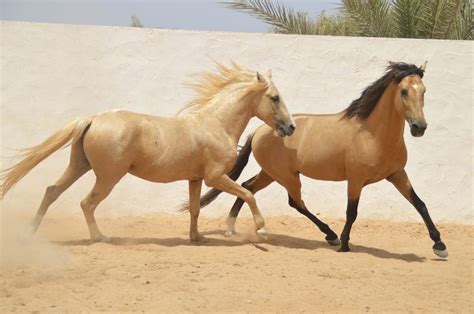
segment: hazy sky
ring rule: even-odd
[[[0,13],[0,19],[8,20],[56,23],[128,26],[131,22],[131,15],[136,14],[146,27],[228,31],[255,32],[264,32],[268,30],[268,25],[249,15],[226,8],[217,0],[85,0],[0,0],[1,4]],[[313,16],[322,10],[332,13],[338,4],[339,0],[283,0],[279,2],[298,10],[307,11]]]

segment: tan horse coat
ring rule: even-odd
[[[2,196],[36,165],[56,150],[68,143],[72,143],[70,163],[63,175],[56,183],[48,187],[33,224],[33,232],[37,229],[48,208],[68,187],[89,170],[93,170],[96,176],[96,182],[92,190],[81,203],[93,242],[108,240],[98,229],[94,216],[94,212],[99,203],[105,199],[122,177],[128,173],[152,182],[171,182],[179,180],[189,180],[189,186],[191,214],[190,241],[198,241],[202,239],[197,230],[197,221],[199,213],[199,199],[202,180],[209,186],[219,188],[247,201],[254,215],[257,231],[262,237],[266,235],[264,223],[252,194],[229,178],[226,174],[232,167],[237,157],[237,143],[250,119],[255,115],[267,123],[282,136],[291,135],[295,127],[283,101],[271,79],[271,74],[267,78],[260,74],[246,70],[235,64],[228,68],[218,64],[218,73],[204,73],[199,82],[193,85],[199,96],[188,105],[195,110],[186,115],[177,117],[160,117],[120,110],[107,112],[74,121],[53,135],[40,145],[25,150],[25,158],[16,165],[3,172]]]

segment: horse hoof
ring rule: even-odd
[[[447,258],[448,256],[448,252],[446,248],[446,245],[441,241],[437,242],[433,245],[433,251],[436,256],[443,258]]]
[[[226,230],[224,234],[224,236],[228,238],[234,235],[236,233],[232,230]]]
[[[443,258],[447,258],[448,256],[448,251],[446,250],[439,250],[433,249],[434,254],[438,256],[439,257]]]
[[[23,234],[25,238],[31,238],[35,235],[36,231],[36,228],[35,227],[31,225],[32,226],[27,226],[24,230]]]
[[[268,235],[265,227],[263,227],[261,228],[256,231],[257,235],[263,239],[264,240],[268,240]]]
[[[93,238],[90,240],[94,243],[100,243],[98,242],[106,243],[110,243],[111,241],[109,237],[108,239],[108,237],[104,235],[99,235],[101,236]]]
[[[350,252],[350,248],[348,247],[342,247],[338,249],[338,252]]]
[[[208,243],[209,241],[208,239],[203,236],[199,235],[195,236],[194,236],[190,238],[190,242],[194,244],[199,244]]]
[[[341,244],[341,240],[340,242],[339,238],[335,238],[337,239],[331,239],[333,240],[326,239],[329,245],[334,246],[339,246]]]

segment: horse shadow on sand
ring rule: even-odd
[[[338,246],[331,246],[325,241],[313,240],[295,237],[287,235],[273,233],[269,235],[269,239],[264,241],[254,241],[239,234],[231,238],[223,238],[223,230],[211,230],[213,231],[202,232],[202,235],[209,236],[221,236],[219,237],[206,237],[207,241],[199,243],[192,243],[186,238],[173,237],[169,238],[131,237],[111,237],[109,242],[105,243],[107,245],[123,246],[146,245],[157,245],[167,247],[190,246],[223,247],[234,247],[250,245],[263,252],[270,252],[272,247],[283,247],[291,249],[304,249],[313,251],[318,250],[330,250],[337,251]],[[411,253],[407,254],[392,252],[383,249],[370,247],[362,245],[351,244],[351,253],[339,253],[342,254],[368,254],[381,259],[392,259],[401,260],[407,262],[424,262],[428,259]],[[89,239],[79,239],[81,240],[53,241],[53,243],[63,246],[83,246],[96,245]]]

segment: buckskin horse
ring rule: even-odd
[[[241,150],[236,163],[231,172],[234,178],[238,177],[247,163],[251,151],[262,169],[258,174],[241,185],[253,193],[264,188],[274,181],[286,188],[289,198],[289,205],[308,218],[324,233],[329,244],[340,245],[340,252],[350,251],[349,242],[351,228],[356,219],[360,194],[364,186],[386,179],[394,185],[398,190],[416,209],[423,219],[428,229],[430,237],[434,242],[433,251],[438,257],[447,257],[448,253],[445,244],[441,241],[440,234],[433,222],[424,203],[416,194],[404,169],[407,161],[407,151],[404,139],[405,120],[408,122],[412,136],[419,137],[423,135],[427,127],[423,111],[425,87],[422,81],[427,62],[419,67],[411,64],[391,62],[382,77],[367,87],[359,98],[355,100],[342,112],[324,115],[300,114],[293,116],[298,126],[293,136],[286,138],[281,138],[275,135],[270,127],[262,126],[249,138]],[[301,187],[300,174],[313,179],[336,181],[347,181],[347,201],[346,220],[340,240],[330,227],[315,216],[307,209],[301,197]],[[227,219],[227,237],[235,232],[235,220],[243,204],[242,199],[237,199],[232,208]],[[214,200],[221,191],[213,188],[200,199],[201,206],[205,206]]]

